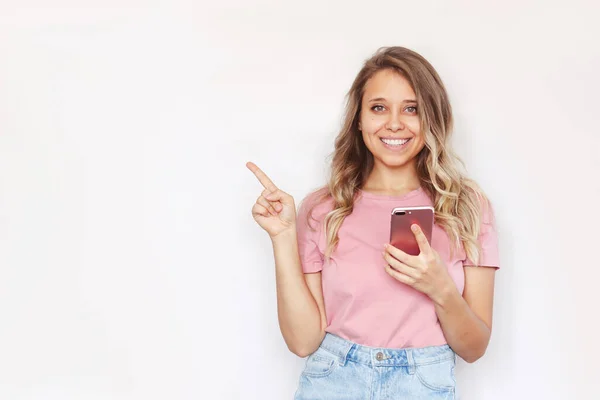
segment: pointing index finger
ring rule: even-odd
[[[277,188],[276,186],[262,170],[252,162],[248,162],[246,165],[254,174],[262,185],[266,189],[272,192],[278,189]]]

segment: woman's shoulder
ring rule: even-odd
[[[333,200],[329,194],[328,186],[324,186],[310,192],[305,196],[302,199],[299,205],[299,215],[306,216],[310,211],[312,215],[312,218],[319,219],[325,216],[328,212],[332,210],[333,204]]]
[[[490,199],[484,191],[481,186],[471,179],[469,179],[467,188],[471,193],[471,195],[475,201],[474,201],[481,223],[486,224],[493,224],[495,220],[494,210]]]

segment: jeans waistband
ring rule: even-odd
[[[370,347],[357,344],[330,333],[327,333],[320,346],[324,350],[338,357],[341,364],[344,364],[348,360],[363,364],[374,366],[400,366],[413,367],[418,365],[422,365],[436,363],[450,359],[455,359],[455,353],[447,344],[420,348],[408,348],[402,349],[380,348]]]

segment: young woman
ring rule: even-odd
[[[456,399],[457,393],[454,372],[456,354],[468,362],[474,362],[484,354],[491,335],[494,277],[498,264],[497,236],[492,208],[487,198],[475,182],[466,177],[450,145],[453,117],[447,93],[437,72],[422,56],[406,48],[390,47],[381,49],[363,65],[349,92],[344,124],[336,140],[329,181],[326,186],[310,194],[302,201],[297,214],[293,198],[281,190],[253,163],[246,164],[265,188],[251,210],[255,220],[271,236],[275,258],[279,325],[289,350],[302,357],[308,356],[295,399]],[[415,257],[389,245],[391,209],[402,206],[432,206],[435,211],[435,222],[430,243],[418,225],[411,225],[421,252]]]

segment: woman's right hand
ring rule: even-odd
[[[283,232],[296,229],[296,210],[294,200],[292,196],[277,188],[273,182],[269,179],[265,173],[252,162],[249,162],[245,165],[252,171],[264,188],[263,191],[252,208],[252,215],[256,222],[273,238]]]

